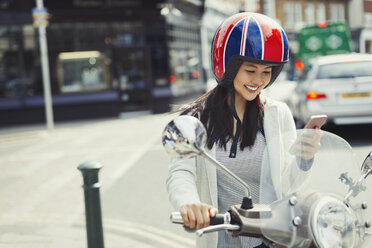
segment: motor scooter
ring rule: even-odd
[[[287,148],[284,154],[279,155],[285,165],[286,170],[281,172],[281,185],[273,185],[273,173],[270,165],[275,159],[270,158],[268,152],[264,153],[261,170],[259,199],[259,203],[253,203],[248,185],[236,175],[207,153],[205,149],[206,139],[206,131],[203,125],[197,118],[185,115],[177,117],[166,125],[162,135],[162,140],[164,147],[171,155],[181,158],[196,156],[202,156],[213,164],[227,176],[239,183],[245,192],[241,203],[233,204],[223,214],[219,214],[211,220],[211,226],[195,231],[197,235],[201,236],[207,233],[223,230],[233,236],[248,236],[261,238],[268,247],[319,247],[323,248],[334,247],[372,247],[371,232],[370,232],[372,213],[372,196],[366,180],[372,170],[372,151],[366,157],[361,167],[357,165],[355,156],[350,145],[342,138],[329,132],[321,130],[305,129],[297,130],[296,137],[292,134],[284,134],[279,138],[291,140],[284,140]],[[312,159],[304,159],[293,150],[297,149],[301,150],[306,144],[302,142],[302,137],[310,137],[314,135],[320,135],[320,148]],[[170,219],[174,223],[183,223],[179,212],[173,212]]]

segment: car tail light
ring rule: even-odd
[[[315,91],[311,91],[307,93],[307,98],[308,100],[312,100],[325,99],[326,98],[326,94],[320,93]]]
[[[317,25],[317,26],[321,28],[326,27],[328,26],[328,22],[326,21],[322,22],[318,22]]]
[[[193,71],[192,74],[193,78],[199,78],[199,72],[197,71]]]
[[[174,75],[170,75],[168,79],[170,83],[174,83],[176,81],[176,77]]]
[[[304,65],[301,60],[297,60],[295,64],[296,69],[300,71],[302,71],[304,69]]]

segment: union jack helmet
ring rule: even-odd
[[[261,64],[266,64],[272,66],[272,76],[269,85],[276,79],[282,69],[284,64],[288,61],[289,54],[289,50],[287,37],[283,29],[279,24],[269,17],[258,13],[245,12],[233,15],[228,18],[220,25],[215,34],[212,43],[212,69],[218,83],[225,86],[231,85],[240,66],[243,61],[249,61]]]

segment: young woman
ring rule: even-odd
[[[295,140],[295,126],[291,112],[285,104],[260,96],[261,90],[273,83],[288,60],[288,42],[284,31],[277,23],[267,16],[255,13],[240,13],[230,17],[223,22],[218,29],[213,40],[212,49],[212,66],[218,85],[212,90],[181,110],[183,114],[190,114],[198,117],[207,129],[207,147],[210,154],[245,181],[249,185],[254,204],[259,201],[259,191],[261,166],[265,150],[269,156],[272,183],[278,198],[282,193],[281,175],[285,173],[284,160],[281,156],[283,149],[289,149],[289,145],[278,138],[285,133],[291,135],[290,140]],[[167,186],[170,200],[174,207],[181,212],[185,225],[197,229],[208,226],[210,217],[214,216],[218,211],[225,212],[230,205],[240,204],[244,192],[238,184],[228,178],[202,157],[184,159],[173,159],[169,167],[169,176],[167,180]],[[228,235],[223,231],[216,233],[209,234],[197,239],[197,247],[265,247],[259,238],[239,237],[235,238]]]

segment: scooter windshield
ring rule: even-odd
[[[260,204],[270,204],[271,213],[260,216],[262,223],[262,232],[267,239],[287,247],[308,247],[313,243],[319,247],[371,247],[371,241],[368,234],[369,222],[372,218],[372,195],[367,186],[368,181],[372,181],[371,177],[364,180],[361,170],[361,165],[356,163],[356,159],[351,147],[345,140],[334,134],[322,130],[304,129],[295,133],[281,134],[277,137],[273,136],[266,137],[267,148],[265,153],[261,170],[260,186]],[[313,142],[314,146],[309,146],[309,142]]]

